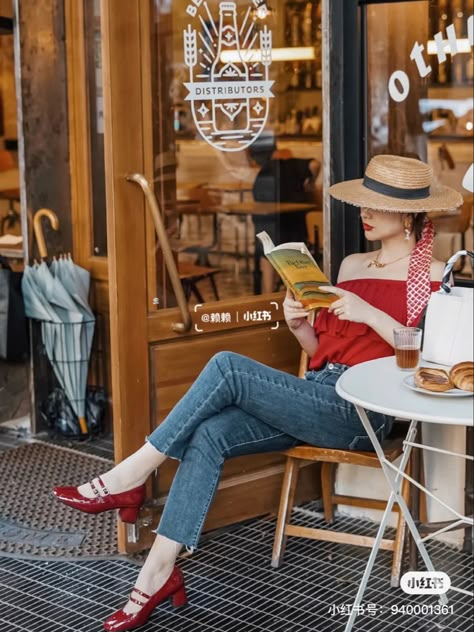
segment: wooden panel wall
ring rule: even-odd
[[[273,331],[262,326],[195,336],[190,346],[187,338],[151,346],[151,375],[155,376],[151,386],[155,401],[152,407],[156,412],[155,423],[161,420],[189,388],[198,374],[211,356],[222,350],[233,351],[249,357],[280,370],[296,373],[300,354],[300,349],[293,336],[285,326]]]
[[[20,42],[20,63],[21,83],[17,97],[22,113],[22,127],[20,135],[20,151],[23,144],[25,161],[24,194],[22,201],[22,209],[33,213],[41,207],[48,207],[55,211],[60,221],[60,229],[56,233],[44,221],[44,232],[49,255],[72,251],[72,227],[70,201],[67,94],[65,48],[64,5],[63,0],[43,0],[40,4],[34,0],[23,0],[14,4],[18,7],[17,19]],[[40,354],[41,345],[38,335],[33,330],[33,374],[34,406],[32,412],[32,431],[37,432],[43,429],[38,411],[41,403],[49,392],[49,378]],[[29,256],[37,256],[36,244]]]

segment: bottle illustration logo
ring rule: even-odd
[[[263,130],[268,117],[269,99],[274,96],[271,91],[273,81],[269,79],[272,43],[271,31],[265,26],[259,30],[252,18],[252,6],[248,7],[239,27],[236,2],[219,2],[219,16],[217,22],[212,18],[207,2],[202,3],[202,8],[198,11],[195,6],[190,5],[188,12],[199,24],[199,31],[189,25],[184,32],[184,63],[189,69],[189,82],[184,84],[188,91],[185,100],[190,102],[191,110],[196,127],[202,137],[212,146],[222,151],[239,151],[251,145]]]

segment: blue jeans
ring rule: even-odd
[[[335,385],[339,377],[348,367],[329,363],[323,370],[307,372],[305,380],[272,368],[244,356],[229,352],[220,352],[210,360],[191,387],[166,418],[148,437],[147,441],[162,453],[181,461],[173,481],[157,532],[192,549],[196,547],[208,509],[215,494],[224,460],[231,457],[283,450],[304,443],[331,448],[370,450],[371,444],[354,407],[336,394]],[[391,430],[392,418],[376,413],[368,413],[372,426],[382,440]]]

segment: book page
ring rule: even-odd
[[[262,243],[265,256],[275,248],[275,246],[271,238],[266,231],[263,231],[256,234],[256,235],[260,240]]]

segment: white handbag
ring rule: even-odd
[[[446,265],[440,290],[432,294],[429,300],[425,316],[422,355],[423,360],[450,366],[462,361],[474,361],[474,342],[473,338],[474,322],[474,292],[472,288],[458,287],[449,286],[451,272],[454,264],[459,257],[467,255],[474,259],[474,252],[463,250],[458,252],[449,259]]]

